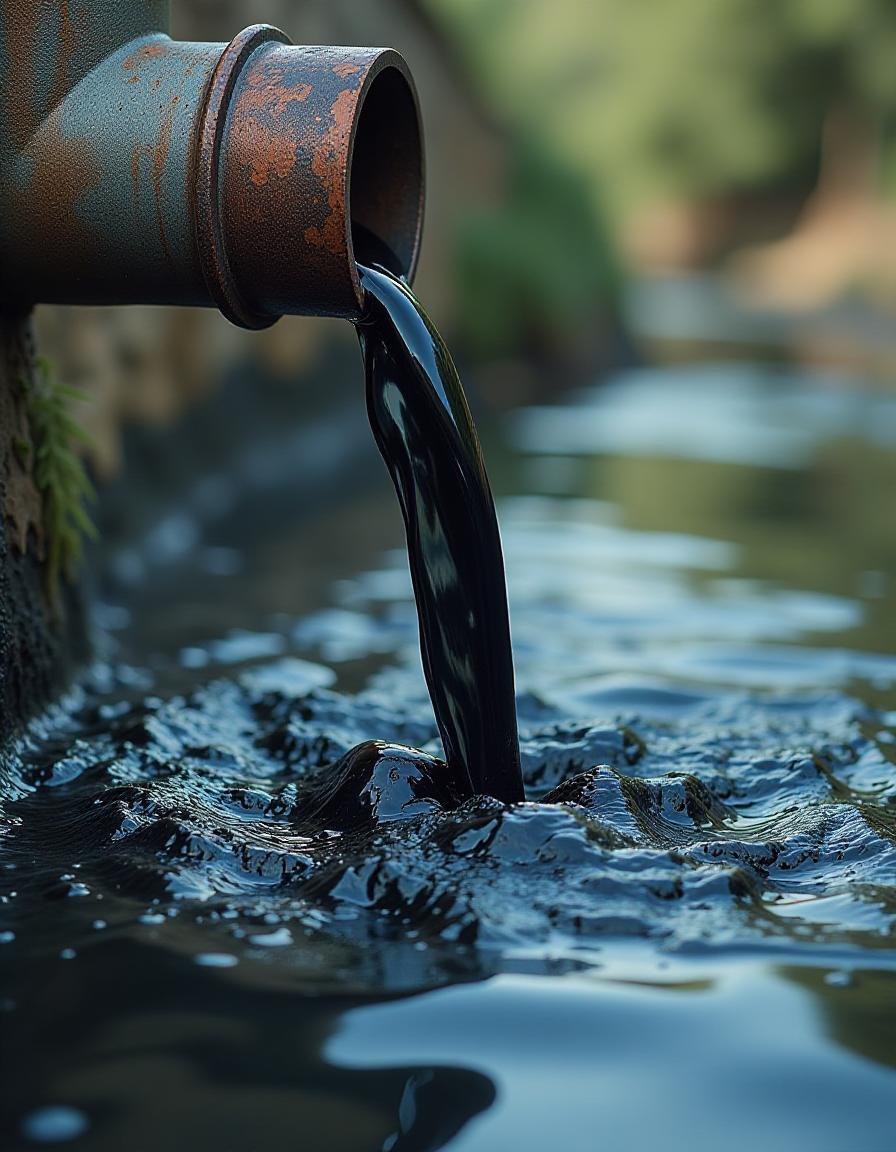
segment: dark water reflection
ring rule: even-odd
[[[148,537],[111,558],[103,585],[106,656],[80,692],[38,726],[4,767],[0,851],[0,1049],[6,1148],[69,1132],[73,1147],[381,1149],[786,1149],[875,1152],[892,1146],[896,1010],[896,732],[893,493],[896,482],[896,399],[868,383],[814,370],[708,362],[628,375],[551,408],[521,412],[483,435],[505,537],[518,675],[521,744],[528,803],[509,811],[486,799],[459,806],[420,790],[422,767],[402,764],[374,781],[378,803],[337,828],[306,819],[346,751],[371,737],[439,752],[423,684],[399,518],[365,429],[361,399],[344,422],[355,472],[320,501],[294,500],[288,482],[230,520],[173,510]]]
[[[266,1148],[280,1145],[348,1150],[363,1148],[425,1149],[442,1147],[468,1120],[494,1103],[495,1091],[489,1078],[471,1069],[410,1061],[376,1070],[343,1069],[325,1057],[326,1047],[340,1031],[345,1014],[361,1010],[366,1001],[357,996],[306,995],[300,985],[264,965],[250,971],[198,966],[176,950],[121,938],[103,949],[102,957],[88,952],[65,966],[37,961],[20,984],[18,1004],[4,1029],[4,1044],[17,1054],[4,1069],[4,1097],[25,1115],[51,1097],[78,1101],[98,1130],[92,1138],[109,1148]]]

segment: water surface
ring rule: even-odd
[[[3,767],[0,903],[4,1148],[64,1139],[79,1148],[533,1149],[787,1149],[878,1152],[891,1146],[896,1070],[896,690],[893,520],[886,497],[896,483],[896,398],[853,373],[718,358],[717,350],[690,364],[636,371],[482,429],[506,547],[526,803],[509,808],[481,796],[458,805],[430,785],[427,759],[442,753],[423,678],[400,516],[372,446],[364,446],[363,407],[321,425],[334,449],[349,443],[362,479],[297,501],[292,472],[228,516],[205,516],[199,496],[160,514],[157,529],[110,557],[102,588],[103,658],[72,697],[37,724]],[[424,749],[415,769],[399,760],[373,780],[354,764],[368,801],[334,828],[325,807],[336,763],[355,745],[373,738]]]

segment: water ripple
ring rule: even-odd
[[[115,901],[119,929],[139,921],[148,904],[193,918],[201,954],[259,949],[260,924],[355,947],[385,931],[432,951],[435,969],[447,971],[466,950],[498,970],[521,948],[533,964],[580,963],[609,937],[650,937],[666,948],[825,940],[876,948],[891,941],[896,910],[896,818],[883,721],[841,697],[837,709],[824,697],[732,704],[726,696],[631,688],[624,698],[607,694],[599,722],[558,721],[535,697],[519,701],[528,802],[508,809],[485,797],[457,803],[438,757],[406,747],[434,744],[434,726],[414,701],[403,707],[373,689],[352,697],[322,689],[274,691],[275,674],[258,670],[235,681],[215,681],[187,696],[164,701],[151,697],[112,710],[88,698],[60,726],[58,714],[34,728],[6,769],[5,858],[29,867],[28,887],[49,897],[74,863],[86,892]]]

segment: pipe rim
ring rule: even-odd
[[[342,299],[340,304],[329,303],[311,313],[357,320],[364,310],[364,294],[358,269],[353,233],[356,222],[367,226],[396,253],[398,271],[409,282],[413,279],[420,251],[425,193],[423,130],[416,88],[405,59],[393,49],[338,49],[357,54],[359,65],[351,70],[363,73],[356,89],[345,88],[354,95],[341,175],[341,254],[334,251],[331,258],[342,265]],[[269,25],[253,25],[238,34],[224,49],[210,77],[201,102],[194,161],[193,212],[198,264],[212,301],[230,321],[244,328],[259,329],[272,325],[284,313],[293,311],[286,299],[267,306],[264,279],[243,278],[241,238],[230,252],[234,237],[227,202],[228,134],[233,131],[231,109],[238,105],[241,81],[253,68],[252,60],[265,49],[297,49],[283,32]]]
[[[238,326],[257,330],[271,326],[278,317],[262,313],[250,307],[243,298],[230,266],[220,211],[220,155],[230,98],[240,73],[251,55],[264,44],[273,43],[290,44],[289,38],[280,30],[270,25],[258,24],[245,28],[226,46],[209,80],[202,102],[196,152],[193,209],[198,259],[208,291],[224,316]]]
[[[404,157],[414,160],[416,169],[410,180],[406,180],[399,186],[412,189],[403,206],[406,218],[403,223],[410,244],[394,245],[395,227],[386,228],[390,235],[377,234],[394,252],[401,262],[401,275],[411,284],[417,269],[421,247],[425,205],[425,151],[422,119],[416,85],[404,57],[394,49],[383,49],[370,67],[359,92],[356,113],[351,130],[345,181],[345,205],[346,244],[353,284],[359,308],[363,308],[364,294],[361,287],[354,244],[353,227],[364,220],[356,220],[352,207],[353,177],[357,167],[359,131],[365,130],[365,112],[369,112],[378,90],[391,74],[402,80],[407,104],[405,109],[412,117],[413,143],[405,142]],[[393,218],[393,222],[401,226],[402,222]]]

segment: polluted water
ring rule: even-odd
[[[4,1080],[0,1147],[65,1143],[83,1149],[288,1147],[355,1152],[454,1150],[798,1148],[875,1152],[891,1145],[896,1015],[896,661],[880,651],[894,599],[882,576],[858,599],[850,574],[882,570],[880,537],[851,516],[849,574],[816,588],[836,509],[816,503],[836,450],[874,491],[896,476],[895,416],[880,399],[872,427],[855,418],[848,445],[833,440],[830,382],[747,363],[654,369],[507,419],[501,439],[483,432],[500,509],[516,647],[512,654],[502,542],[476,429],[448,351],[381,244],[356,235],[366,307],[359,323],[370,425],[397,492],[408,551],[359,553],[355,571],[332,570],[332,591],[279,631],[268,622],[284,605],[271,571],[302,571],[310,530],[307,519],[253,543],[257,564],[218,609],[219,641],[199,641],[189,611],[173,616],[174,600],[209,611],[208,574],[190,578],[186,565],[119,596],[119,610],[190,657],[191,674],[153,649],[106,654],[3,755],[0,804],[0,1052]],[[399,543],[394,500],[371,447],[383,492],[325,509],[328,530],[347,537],[373,517],[372,538]],[[788,575],[756,577],[784,530],[765,496],[786,485],[803,546]],[[239,598],[264,605],[257,631],[236,635],[232,623]],[[699,410],[713,452],[681,413]]]
[[[512,657],[503,554],[494,504],[477,432],[454,364],[444,342],[406,284],[384,262],[358,265],[367,308],[358,328],[364,358],[368,413],[374,436],[392,477],[405,523],[410,568],[418,615],[423,666],[447,762],[447,776],[461,798],[483,793],[508,803],[522,800]],[[367,243],[374,256],[383,246]]]

